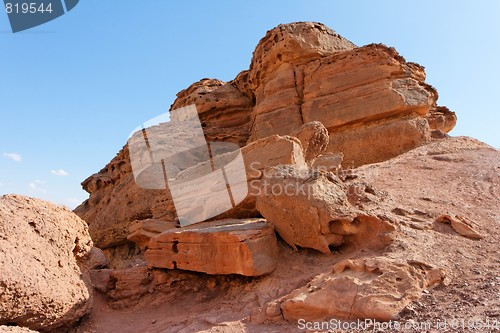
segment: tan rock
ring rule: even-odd
[[[216,221],[199,223],[179,229],[166,231],[152,239],[149,244],[145,256],[149,267],[165,268],[172,269],[176,268],[213,274],[237,274],[249,276],[258,276],[270,273],[276,268],[278,257],[278,249],[277,242],[274,232],[274,228],[262,219],[250,219],[242,220],[228,219]]]
[[[395,119],[354,128],[330,132],[330,142],[325,152],[336,153],[342,152],[344,156],[342,164],[344,168],[350,168],[372,163],[384,161],[399,155],[431,141],[429,128],[426,119],[421,118],[403,119]]]
[[[444,273],[438,269],[423,269],[421,265],[414,265],[381,257],[344,260],[333,266],[332,272],[318,275],[307,285],[294,291],[290,294],[284,297],[281,307],[285,319],[292,321],[303,319],[312,321],[335,318],[344,319],[373,319],[381,321],[395,320],[402,309],[411,302],[419,299],[423,290],[433,284],[439,283],[444,277]],[[440,276],[436,281],[435,276]]]
[[[406,61],[394,49],[381,45],[370,45],[359,48],[322,24],[311,22],[299,22],[279,26],[267,32],[255,49],[249,69],[241,72],[230,82],[211,79],[200,80],[179,93],[171,109],[195,104],[203,127],[204,137],[208,141],[250,145],[242,150],[246,165],[256,160],[248,155],[261,155],[266,162],[261,167],[283,164],[302,164],[299,157],[283,162],[298,145],[305,149],[305,160],[312,166],[312,156],[320,153],[344,154],[344,167],[350,167],[384,161],[430,141],[429,121],[432,129],[449,130],[454,125],[455,116],[444,108],[436,106],[437,92],[425,82],[424,67]],[[103,249],[119,246],[128,246],[129,227],[135,220],[154,219],[175,222],[177,217],[169,189],[147,189],[137,186],[131,171],[129,147],[125,146],[107,166],[84,181],[81,185],[90,193],[90,197],[74,211],[88,223],[95,245]],[[265,139],[277,134],[282,137],[293,134],[299,135],[299,129],[305,122],[320,121],[329,132],[329,144],[324,152],[321,144],[308,144],[316,138],[305,135],[292,143],[293,139]],[[247,198],[235,207],[215,218],[233,218],[256,217],[255,198],[252,186]],[[324,157],[314,168],[332,170],[338,165],[335,159]],[[266,140],[254,146],[250,144],[262,139]],[[150,174],[144,171],[144,179]],[[318,151],[309,149],[317,146]],[[279,147],[284,147],[284,155]],[[184,170],[172,170],[176,173]]]
[[[427,118],[429,125],[432,130],[439,130],[445,133],[449,132],[455,127],[457,119],[455,112],[450,111],[447,107],[443,106],[439,106],[432,109],[428,112]]]
[[[250,115],[254,104],[252,100],[242,92],[233,84],[214,79],[203,79],[200,81],[192,84],[191,86],[177,94],[177,98],[171,107],[172,110],[191,105],[196,105],[200,120],[204,128],[204,132],[208,142],[217,141],[232,142],[243,146],[248,139],[250,127]]]
[[[131,168],[128,148],[124,147],[110,163],[100,171],[82,182],[82,187],[90,194],[89,198],[73,211],[88,223],[90,234],[95,245],[101,249],[121,245],[128,242],[129,226],[137,220],[152,218],[168,221],[174,221],[176,217],[173,203],[168,190],[153,190],[142,188],[135,182]]]
[[[261,86],[257,87],[255,91],[256,104],[252,112],[252,129],[249,142],[262,138],[275,134],[284,135],[289,135],[303,124],[300,107],[300,97],[297,89],[297,85],[294,67],[288,63],[283,63],[274,71],[267,76],[267,80],[263,82]]]
[[[335,172],[341,167],[343,160],[344,154],[340,152],[338,153],[327,153],[319,155],[314,161],[310,167],[314,170],[319,170],[327,172]]]
[[[173,221],[165,221],[153,219],[146,219],[144,220],[137,220],[134,224],[130,225],[129,230],[130,233],[127,237],[128,240],[132,241],[137,244],[140,248],[145,249],[150,239],[155,236],[166,230],[173,229],[178,227],[177,223]]]
[[[406,62],[394,49],[381,45],[370,45],[332,55],[308,64],[304,67],[304,93],[302,109],[303,118],[305,122],[317,120],[323,123],[326,128],[330,131],[338,127],[356,123],[363,124],[373,121],[397,116],[408,115],[424,116],[435,102],[437,94],[433,88],[423,83],[425,76],[423,68],[415,64]]]
[[[450,224],[455,231],[461,235],[467,238],[478,240],[483,238],[483,236],[473,229],[471,225],[472,223],[464,217],[458,216],[453,217],[449,215],[440,215],[436,220],[442,223]]]
[[[361,215],[356,217],[356,210],[349,206],[345,192],[346,188],[336,176],[330,173],[322,173],[305,169],[298,169],[292,166],[279,166],[266,170],[265,177],[261,182],[261,189],[257,201],[257,209],[268,221],[274,225],[276,230],[289,245],[296,249],[296,246],[312,248],[327,254],[331,252],[329,246],[339,246],[343,244],[364,242],[363,246],[368,247],[370,239],[376,239],[377,246],[383,247],[389,242],[387,235],[393,229],[389,224],[374,217]]]
[[[92,304],[91,293],[88,287],[88,275],[87,271],[92,243],[85,222],[65,208],[37,199],[14,195],[0,196],[0,324],[13,323],[36,330],[49,331],[59,327],[71,326],[81,317],[89,312]]]
[[[151,219],[166,221],[175,221],[177,217],[172,199],[169,190],[157,190],[141,188],[136,182],[130,166],[129,150],[126,146],[107,166],[98,173],[91,176],[82,183],[84,189],[90,193],[90,198],[75,209],[75,213],[88,222],[91,236],[97,246],[103,249],[110,247],[120,246],[131,241],[127,239],[130,233],[130,227],[134,228],[136,221]],[[300,166],[306,166],[299,139],[289,137],[282,137],[276,135],[254,142],[244,147],[242,153],[249,182],[260,177],[264,168],[281,164],[294,164]],[[223,214],[218,218],[239,218],[254,217],[258,215],[255,209],[255,198],[253,194],[258,186],[250,182],[248,197],[236,207]],[[196,173],[198,167],[205,167],[201,164],[184,170],[178,177],[187,176],[191,173]],[[140,236],[138,232],[133,238],[145,236],[150,237],[144,233]],[[226,156],[220,155],[221,160]]]
[[[217,216],[216,219],[233,218],[240,218],[255,217],[259,215],[255,208],[255,201],[260,187],[259,183],[264,170],[269,167],[284,164],[294,165],[300,168],[305,168],[307,164],[304,159],[302,147],[300,142],[297,138],[286,136],[273,135],[253,142],[242,148],[241,153],[245,169],[248,192],[246,198],[233,208]],[[192,178],[197,175],[211,163],[207,161],[187,169],[178,174],[178,179],[187,178]],[[228,161],[232,159],[233,152],[214,156],[213,161],[214,165],[226,165]]]
[[[249,74],[250,87],[254,89],[260,85],[262,81],[266,79],[267,74],[271,73],[283,63],[291,63],[309,61],[337,52],[352,49],[356,46],[342,37],[329,28],[320,23],[314,22],[298,22],[296,23],[284,24],[280,25],[273,29],[269,30],[266,34],[259,42],[253,54]]]
[[[299,22],[279,26],[267,32],[265,37],[258,44],[254,52],[248,75],[249,86],[254,92],[256,103],[252,113],[252,129],[250,141],[256,140],[274,134],[289,135],[304,123],[301,112],[303,81],[303,75],[297,66],[334,53],[355,48],[353,44],[322,24],[309,22]]]
[[[298,138],[302,145],[304,153],[304,157],[306,161],[309,165],[312,165],[317,157],[322,154],[327,147],[329,142],[328,132],[321,122],[316,121],[310,122],[303,125],[298,129],[290,135]]]
[[[143,261],[142,263],[132,267],[117,269],[102,269],[90,271],[92,284],[95,289],[106,296],[109,303],[113,308],[124,308],[132,306],[138,303],[146,295],[162,291],[169,287],[171,283],[180,279],[161,270],[149,269]]]

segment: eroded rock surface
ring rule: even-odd
[[[0,196],[0,324],[12,323],[38,330],[49,331],[62,326],[69,326],[91,310],[92,302],[91,292],[88,287],[88,267],[92,242],[89,235],[86,223],[73,213],[62,207],[41,200],[14,195]]]
[[[280,235],[289,245],[297,250],[296,246],[312,248],[327,254],[331,253],[329,248],[355,243],[361,247],[366,248],[373,246],[382,248],[390,242],[388,234],[394,229],[390,224],[372,216],[363,215],[348,203],[346,192],[346,188],[338,178],[332,173],[324,173],[306,169],[298,169],[292,166],[278,166],[267,170],[261,184],[260,194],[257,198],[257,209],[269,222],[273,224]]]
[[[444,274],[440,269],[432,269],[427,265],[423,266],[418,264],[402,263],[385,258],[384,257],[340,261],[332,267],[332,272],[318,275],[308,285],[294,291],[289,295],[285,297],[281,307],[285,318],[292,321],[302,319],[313,321],[332,318],[347,319],[362,319],[369,318],[381,321],[394,320],[404,307],[412,301],[419,299],[423,290],[442,281]]]

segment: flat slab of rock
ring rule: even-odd
[[[185,227],[166,231],[150,240],[145,256],[149,267],[173,269],[181,269],[202,272],[210,274],[238,274],[248,276],[258,276],[270,273],[274,270],[277,264],[279,250],[273,227],[263,219],[228,219],[201,223]]]

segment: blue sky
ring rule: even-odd
[[[24,32],[12,34],[6,14],[0,11],[0,194],[17,193],[43,198],[72,208],[87,197],[80,184],[86,177],[99,170],[114,156],[125,143],[131,130],[147,120],[167,111],[177,92],[201,78],[208,77],[230,80],[240,71],[248,67],[254,47],[267,30],[281,23],[297,21],[320,21],[358,45],[381,43],[394,47],[409,61],[417,62],[426,67],[427,81],[438,89],[440,96],[439,103],[458,113],[458,124],[451,134],[472,136],[499,148],[500,144],[498,105],[496,99],[500,93],[500,19],[500,1],[392,1],[199,1],[181,2],[152,0],[132,1],[82,0],[73,10],[58,19]]]

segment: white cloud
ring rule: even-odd
[[[67,206],[68,208],[72,210],[74,209],[81,204],[84,200],[75,198],[67,198],[66,201],[68,205]]]
[[[49,171],[54,175],[61,176],[68,176],[69,174],[68,172],[62,169],[58,169],[57,170],[53,170]]]
[[[32,193],[46,193],[47,191],[39,185],[42,185],[46,183],[45,181],[41,180],[34,180],[33,182],[29,183],[29,188],[30,188]]]
[[[3,153],[3,157],[4,156],[14,161],[18,162],[22,161],[22,156],[20,154],[16,153]]]

